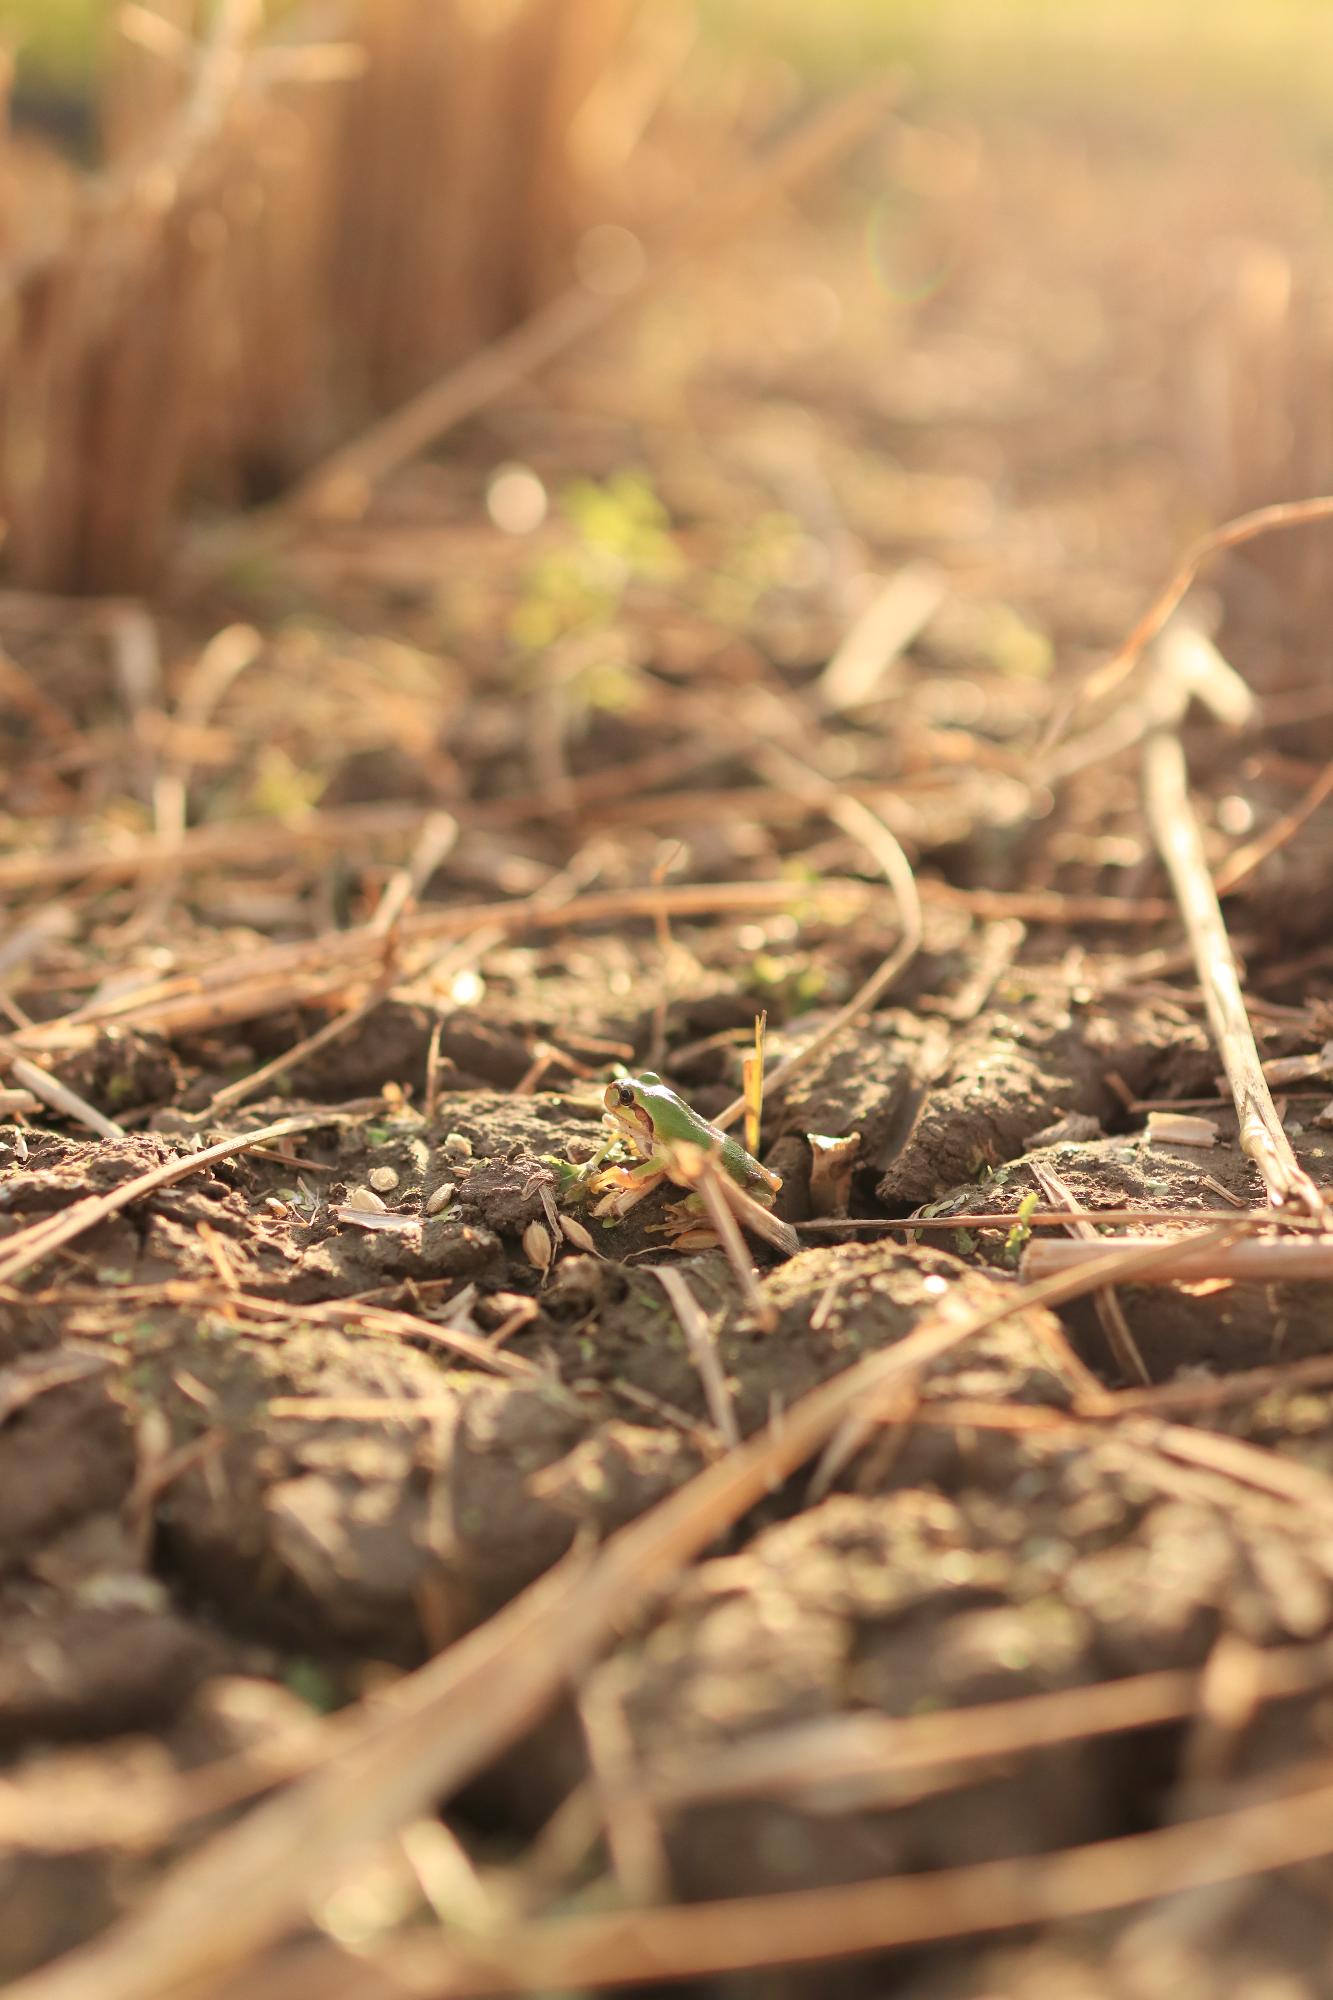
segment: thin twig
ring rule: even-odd
[[[344,847],[355,851],[379,839],[400,839],[420,825],[420,807],[387,802],[327,811],[312,810],[290,820],[256,819],[207,823],[187,829],[182,835],[154,833],[113,843],[105,834],[53,852],[29,852],[0,856],[0,894],[53,888],[90,879],[110,883],[219,867],[269,867],[278,853],[314,853]]]
[[[1195,1711],[1204,1678],[1203,1670],[1168,1668],[1103,1682],[1039,1692],[964,1708],[897,1717],[868,1713],[843,1714],[759,1732],[736,1743],[711,1745],[706,1753],[669,1753],[645,1774],[653,1795],[664,1805],[771,1796],[815,1805],[834,1796],[842,1812],[894,1802],[894,1786],[909,1776],[959,1773],[959,1767],[1188,1718]],[[1333,1673],[1333,1650],[1326,1639],[1264,1651],[1257,1659],[1260,1699],[1277,1700],[1323,1686]]]
[[[1129,1418],[1118,1427],[1114,1435],[1132,1444],[1142,1442],[1146,1448],[1245,1485],[1297,1508],[1303,1516],[1320,1521],[1326,1530],[1333,1525],[1333,1480],[1320,1468],[1263,1448],[1247,1440],[1188,1426]]]
[[[155,835],[159,844],[180,853],[187,841],[189,788],[193,767],[193,743],[209,725],[216,707],[237,677],[262,655],[262,639],[254,627],[237,623],[221,630],[204,646],[186,676],[175,705],[176,739],[182,747],[158,772],[153,794]],[[136,920],[137,929],[150,931],[165,921],[184,869],[179,866],[161,872],[154,891]]]
[[[364,926],[353,930],[329,932],[313,940],[258,949],[247,961],[234,955],[201,971],[178,973],[151,986],[90,1004],[69,1015],[22,1030],[9,1039],[26,1052],[90,1046],[103,1022],[168,1034],[194,1031],[252,1018],[293,1005],[308,1004],[379,968],[385,941]],[[593,892],[550,908],[533,898],[420,912],[402,919],[398,936],[401,949],[492,930],[501,937],[649,917],[665,905],[675,917],[783,910],[832,893],[861,899],[864,884],[834,879],[815,885],[783,881],[740,882]]]
[[[814,1035],[765,1077],[766,1094],[779,1091],[847,1028],[869,1013],[919,952],[925,934],[921,903],[912,866],[898,841],[884,821],[858,800],[841,795],[829,779],[775,745],[767,745],[757,760],[766,773],[819,805],[839,826],[871,853],[888,881],[897,904],[901,934],[894,948],[844,1005]],[[724,1129],[744,1113],[747,1101],[743,1092],[713,1121]]]
[[[431,1342],[485,1370],[514,1380],[535,1381],[543,1378],[535,1363],[509,1352],[480,1335],[442,1321],[360,1301],[330,1301],[306,1304],[265,1300],[251,1294],[233,1294],[227,1304],[253,1318],[281,1322],[295,1321],[332,1327],[341,1332],[352,1328],[400,1341]],[[284,1414],[322,1421],[329,1415],[328,1405],[336,1400],[340,1413],[347,1414],[345,1399],[287,1398],[284,1404]],[[385,1414],[390,1406],[376,1403],[378,1413]],[[418,1405],[410,1398],[410,1415]]]
[[[1299,1392],[1302,1388],[1325,1386],[1333,1382],[1333,1355],[1318,1355],[1298,1361],[1243,1371],[1218,1378],[1176,1380],[1147,1390],[1127,1390],[1111,1392],[1112,1413],[1124,1410],[1175,1411],[1206,1411],[1236,1403]]]
[[[711,1328],[683,1273],[673,1266],[649,1266],[662,1285],[683,1332],[702,1386],[712,1422],[723,1443],[729,1448],[740,1444],[740,1433],[727,1377],[721,1365]]]
[[[519,1995],[551,1988],[593,1990],[666,1980],[676,1982],[791,1965],[831,1964],[854,1957],[1031,1926],[1042,1928],[1321,1860],[1333,1852],[1333,1788],[1324,1765],[1321,1783],[1184,1823],[1061,1850],[840,1885],[701,1903],[560,1917],[522,1927],[493,1940],[423,1933],[353,1959],[327,1942],[288,1955],[263,1982],[250,1970],[243,1989],[233,1982],[206,1989],[219,2000],[268,2000],[293,1991],[319,1992],[331,2000],[394,2000],[404,1992],[428,1992],[437,2000]],[[38,1976],[13,1988],[14,2000],[88,2000],[91,1988],[56,1987],[55,1975]]]
[[[0,1284],[9,1284],[86,1231],[145,1196],[185,1178],[202,1168],[256,1146],[318,1128],[331,1121],[327,1115],[310,1114],[288,1117],[250,1132],[233,1135],[200,1151],[169,1160],[105,1192],[84,1198],[67,1208],[4,1239],[0,1260]]]
[[[588,1755],[591,1785],[600,1805],[608,1851],[619,1891],[626,1901],[651,1904],[665,1900],[670,1886],[670,1872],[656,1803],[643,1780],[619,1690],[611,1676],[605,1673],[579,1691],[578,1708]]]
[[[1291,1205],[1317,1217],[1323,1213],[1323,1197],[1296,1160],[1265,1081],[1245,1006],[1220,904],[1209,873],[1201,835],[1191,807],[1184,753],[1175,730],[1158,726],[1145,741],[1143,774],[1145,807],[1153,835],[1169,875],[1190,940],[1212,1030],[1235,1103],[1241,1148],[1254,1163],[1275,1207]]]
[[[770,1332],[776,1327],[778,1316],[776,1308],[763,1292],[728,1198],[728,1191],[732,1185],[723,1171],[711,1157],[696,1148],[697,1154],[691,1176],[708,1212],[709,1218],[735,1275],[747,1308],[763,1331]]]
[[[1150,1384],[1152,1380],[1114,1289],[1108,1288],[1093,1295],[1093,1303],[1114,1358],[1126,1376],[1144,1385]],[[1030,1169],[1047,1197],[1060,1202],[1070,1211],[1070,1235],[1085,1241],[1099,1241],[1096,1228],[1085,1215],[1073,1193],[1049,1163],[1033,1159]]]
[[[459,835],[458,823],[449,812],[435,811],[426,817],[407,864],[395,871],[386,884],[368,927],[378,935],[388,935],[411,905],[418,900],[427,883],[456,845]]]
[[[1239,730],[1253,721],[1257,705],[1251,690],[1192,619],[1181,613],[1171,615],[1157,639],[1157,650],[1162,671],[1161,685],[1150,687],[1147,700],[1123,702],[1118,710],[1080,737],[1063,743],[1045,762],[1041,771],[1048,784],[1057,785],[1093,764],[1103,764],[1122,751],[1140,742],[1164,719],[1163,706],[1173,713],[1181,690],[1200,699],[1225,726]]]
[[[162,674],[161,649],[156,621],[143,603],[129,599],[114,603],[107,609],[104,621],[111,648],[119,690],[129,721],[129,732],[137,754],[139,788],[144,801],[153,808],[155,832],[161,837],[170,831],[164,826],[155,748],[147,725],[150,717],[160,723],[162,716]]]
[[[247,1101],[267,1086],[325,1048],[343,1038],[378,1007],[400,976],[396,967],[382,974],[362,999],[342,1011],[319,1028],[253,1071],[218,1090],[210,1100],[207,1109],[212,1117]]]
[[[1132,898],[1109,895],[1075,894],[1045,889],[1015,890],[1011,891],[962,887],[927,878],[919,884],[923,901],[960,909],[980,918],[993,919],[1015,918],[1027,922],[1067,928],[1081,923],[1139,927],[1161,921],[1176,914],[1173,905],[1166,899],[1155,897]]]
[[[1333,761],[1329,761],[1297,804],[1281,816],[1262,834],[1232,851],[1213,877],[1218,896],[1230,894],[1268,859],[1291,839],[1333,791]]]
[[[902,1218],[844,1219],[814,1220],[795,1224],[798,1233],[858,1232],[868,1230],[944,1232],[1011,1231],[1041,1228],[1067,1228],[1069,1218],[1067,1210],[1037,1210],[1021,1218],[1016,1208],[1010,1211],[972,1213],[964,1210],[948,1216],[916,1215]],[[1146,1224],[1197,1224],[1218,1218],[1218,1211],[1199,1208],[1144,1208],[1084,1210],[1087,1220],[1098,1227],[1123,1228]],[[1272,1232],[1275,1218],[1267,1211],[1241,1213],[1227,1220],[1237,1230]],[[1317,1234],[1322,1231],[1322,1223],[1312,1218],[1289,1216],[1282,1219],[1282,1228]]]
[[[1211,556],[1276,531],[1333,520],[1333,496],[1318,496],[1302,501],[1276,503],[1234,518],[1200,537],[1190,546],[1172,577],[1156,596],[1116,652],[1086,681],[1078,697],[1079,703],[1104,697],[1122,683],[1139,661],[1147,647],[1158,637],[1186,596],[1201,567]]]
[[[438,1012],[433,1021],[428,1049],[422,1110],[424,1119],[428,1125],[434,1121],[440,1093],[442,1068],[441,1045],[444,1026],[444,1016]]]
[[[119,1139],[125,1136],[124,1127],[104,1115],[70,1087],[46,1070],[28,1059],[15,1055],[7,1063],[16,1083],[30,1091],[55,1111],[76,1121],[106,1139]]]

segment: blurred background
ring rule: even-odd
[[[842,716],[820,753],[827,775],[862,784],[918,856],[985,887],[1141,894],[1152,870],[1132,775],[1115,770],[1061,799],[1031,782],[1031,746],[1057,725],[1065,688],[1116,646],[1192,537],[1241,510],[1333,486],[1333,15],[1312,0],[1061,0],[767,0],[1,0],[9,105],[0,152],[0,584],[8,585],[2,691],[16,745],[2,801],[15,845],[124,844],[240,818],[356,842],[358,863],[401,850],[415,812],[495,799],[585,815],[573,851],[565,827],[494,842],[472,826],[450,867],[476,893],[527,893],[576,851],[578,880],[644,881],[678,833],[695,876],[830,865],[843,848],[795,850],[707,702],[722,687],[753,737],[784,730],[796,747]],[[1333,718],[1322,634],[1330,537],[1318,528],[1253,544],[1213,570],[1198,608],[1264,699],[1265,752],[1217,752],[1218,836],[1236,837],[1307,775]],[[197,887],[198,949],[232,916],[286,933],[328,921],[318,875],[277,879],[265,853],[265,885]],[[152,625],[57,616],[32,594],[148,599]],[[685,780],[742,784],[749,831],[701,818]],[[880,596],[874,673],[831,660]],[[1296,936],[1325,922],[1327,895],[1303,883],[1290,908]],[[101,916],[149,927],[130,894],[102,881]]]
[[[603,391],[642,421],[670,381],[724,390],[728,359],[795,403],[838,376],[887,424],[935,434],[966,405],[999,436],[1060,391],[1058,450],[1087,477],[1128,478],[1128,448],[1161,453],[1158,469],[1202,515],[1320,484],[1329,450],[1326,231],[1333,20],[1315,0],[1233,0],[1201,10],[1180,0],[831,0],[815,9],[786,0],[191,0],[3,0],[8,109],[0,176],[5,308],[0,325],[0,499],[10,577],[42,588],[123,591],[156,578],[187,509],[225,511],[272,499],[334,446],[569,288],[633,291],[653,250],[806,105],[883,73],[897,78],[894,105],[844,167],[809,240],[810,194],[732,232],[638,327],[636,352],[606,350]],[[968,468],[982,483],[1009,477],[1009,465]],[[628,385],[652,342],[641,401]]]

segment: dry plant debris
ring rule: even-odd
[[[358,186],[342,257],[387,257],[384,216],[440,82],[403,76],[415,9],[367,0],[345,30],[304,20],[280,43],[247,5],[217,7],[203,43],[143,9],[115,102],[159,106],[153,148],[116,157],[40,270],[56,325],[104,239],[150,277],[280,100],[310,160],[247,249],[256,327],[291,257],[287,336],[203,433],[170,400],[144,521],[133,520],[126,445],[171,317],[136,351],[100,501],[65,477],[76,440],[52,427],[51,487],[12,543],[0,610],[0,899],[0,1973],[19,2000],[622,1990],[693,1979],[708,1994],[1102,1995],[1323,1994],[1330,1955],[1333,1472],[1330,781],[1333,719],[1314,573],[1333,547],[1330,500],[1281,501],[1234,456],[1258,310],[1292,344],[1328,249],[1299,135],[1286,132],[1238,180],[1230,115],[1146,161],[1147,103],[1080,136],[1032,104],[917,101],[899,79],[784,119],[753,77],[720,106],[715,61],[658,10],[570,9],[529,0],[485,51],[470,121],[433,137],[490,226],[521,180],[529,232],[433,346],[430,318],[481,260],[481,238],[410,215],[408,263],[347,321],[362,429],[280,436],[274,412],[306,368],[309,315],[326,312],[317,191],[350,190],[337,92],[380,132],[402,114],[382,188]],[[756,1016],[768,1054],[757,1155],[781,1188],[754,1213],[705,1148],[683,1161],[709,1229],[671,1233],[668,1186],[601,1215],[585,1197],[610,1077],[654,1067],[712,1125],[753,1112]],[[206,527],[150,600],[122,595],[177,508],[186,436],[220,497],[267,427],[288,496]],[[564,291],[583,196],[548,167],[576,136],[660,222],[606,222],[619,286]],[[1227,307],[1198,288],[1236,253],[1234,210],[1267,251]],[[142,174],[174,168],[159,234],[120,245]],[[535,105],[531,155],[501,158],[485,118]],[[477,23],[441,9],[433,62]],[[77,579],[115,593],[75,600],[22,587]],[[38,266],[9,275],[28,333]],[[6,507],[23,429],[6,400]]]

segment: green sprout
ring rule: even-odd
[[[560,511],[573,536],[562,546],[536,558],[526,573],[522,596],[510,619],[510,637],[523,653],[536,654],[565,641],[608,634],[618,618],[626,592],[634,582],[665,583],[678,576],[684,564],[670,532],[666,511],[645,475],[626,470],[603,484],[584,479],[573,482],[561,496]]]
[[[1034,1189],[1024,1196],[1020,1202],[1015,1223],[1007,1234],[1003,1248],[1004,1261],[1011,1266],[1015,1266],[1032,1233],[1030,1219],[1036,1210],[1039,1200],[1039,1193]]]

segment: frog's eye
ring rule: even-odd
[[[661,1087],[662,1079],[658,1073],[647,1071],[641,1071],[638,1079],[641,1084],[653,1087]]]
[[[633,1090],[625,1084],[612,1084],[607,1091],[607,1102],[623,1107],[633,1106],[635,1102]]]

